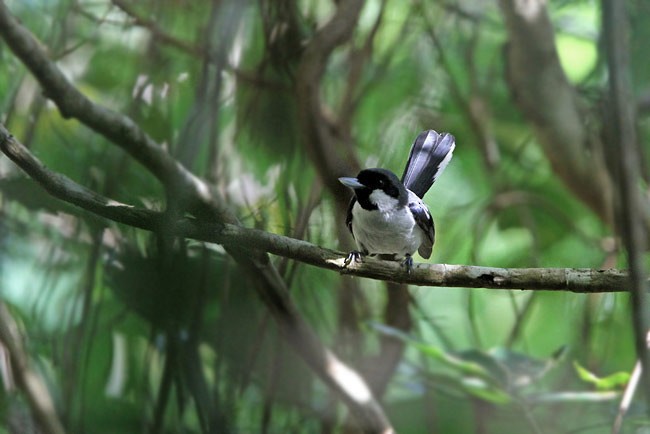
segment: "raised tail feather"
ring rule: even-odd
[[[419,134],[412,145],[408,160],[402,177],[402,181],[406,188],[414,192],[418,197],[423,198],[423,197],[450,161],[455,147],[455,140],[454,136],[448,133],[442,133],[440,134],[433,130],[426,130]]]

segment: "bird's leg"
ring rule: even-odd
[[[404,259],[401,264],[401,265],[406,267],[406,270],[408,274],[410,274],[413,267],[413,260],[411,255],[410,254],[406,254]]]
[[[356,250],[354,250],[349,253],[344,261],[344,268],[348,267],[352,262],[361,262],[362,258],[362,253]]]

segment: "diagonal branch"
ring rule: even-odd
[[[11,365],[12,373],[16,378],[16,382],[26,396],[35,418],[44,434],[66,434],[57,414],[53,400],[44,380],[33,367],[29,356],[23,344],[18,325],[5,304],[0,301],[0,345],[4,346],[8,352]]]
[[[627,274],[619,269],[602,270],[561,268],[530,268],[510,269],[463,265],[431,264],[416,264],[411,273],[406,273],[399,263],[366,258],[362,263],[343,268],[345,254],[334,250],[322,248],[308,242],[255,229],[248,229],[234,224],[204,222],[193,219],[183,219],[172,225],[172,230],[179,236],[230,246],[236,246],[249,252],[262,251],[292,259],[300,262],[350,275],[394,282],[423,286],[463,287],[505,289],[550,290],[592,293],[597,292],[621,292],[627,290]],[[108,199],[47,168],[0,124],[0,150],[4,153],[53,196],[111,220],[149,231],[160,231],[163,214],[155,211],[140,209]]]

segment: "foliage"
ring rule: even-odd
[[[51,198],[4,159],[0,163],[0,291],[25,334],[30,354],[47,383],[68,432],[342,432],[344,409],[288,348],[243,274],[221,247],[151,234],[101,219]],[[76,87],[93,100],[128,115],[182,163],[221,191],[244,225],[305,239],[344,251],[350,240],[335,239],[341,222],[300,131],[301,116],[293,87],[304,44],[335,9],[334,3],[307,0],[193,2],[185,0],[126,2],[71,0],[47,1],[6,1],[14,14],[39,38]],[[426,197],[437,226],[433,262],[508,267],[625,267],[611,229],[561,182],[509,94],[502,51],[506,35],[498,8],[493,2],[367,1],[352,39],[335,51],[320,84],[324,102],[335,109],[354,99],[349,142],[363,166],[383,166],[401,172],[411,140],[426,127],[454,133],[458,142],[454,159]],[[382,339],[398,340],[407,346],[382,401],[397,432],[588,433],[609,432],[620,397],[597,393],[620,390],[636,361],[626,295],[411,288],[412,330],[399,330],[385,323],[384,311],[389,295],[377,281],[360,281],[355,292],[341,297],[342,278],[334,273],[273,257],[303,315],[330,347],[359,370],[379,358]],[[109,141],[73,120],[63,118],[7,46],[0,45],[1,116],[8,129],[54,170],[119,201],[160,210],[166,206],[165,192],[154,177]],[[599,43],[599,6],[590,0],[548,1],[561,62],[587,111],[597,111],[606,81]],[[636,9],[632,29],[634,88],[647,97],[650,63],[646,54],[650,16],[644,2],[629,2]],[[0,415],[10,428],[28,411],[26,402],[5,388],[0,394]],[[488,158],[472,113],[480,118],[498,148],[494,159]],[[640,105],[640,140],[648,144],[648,110]],[[641,415],[630,423],[649,426]]]

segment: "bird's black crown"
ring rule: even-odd
[[[381,190],[389,196],[399,200],[401,205],[405,205],[408,199],[408,195],[405,188],[397,176],[392,172],[388,170],[379,168],[364,169],[357,175],[357,179],[365,188],[355,189],[356,196],[362,206],[369,204],[369,197],[372,192],[376,190]]]

